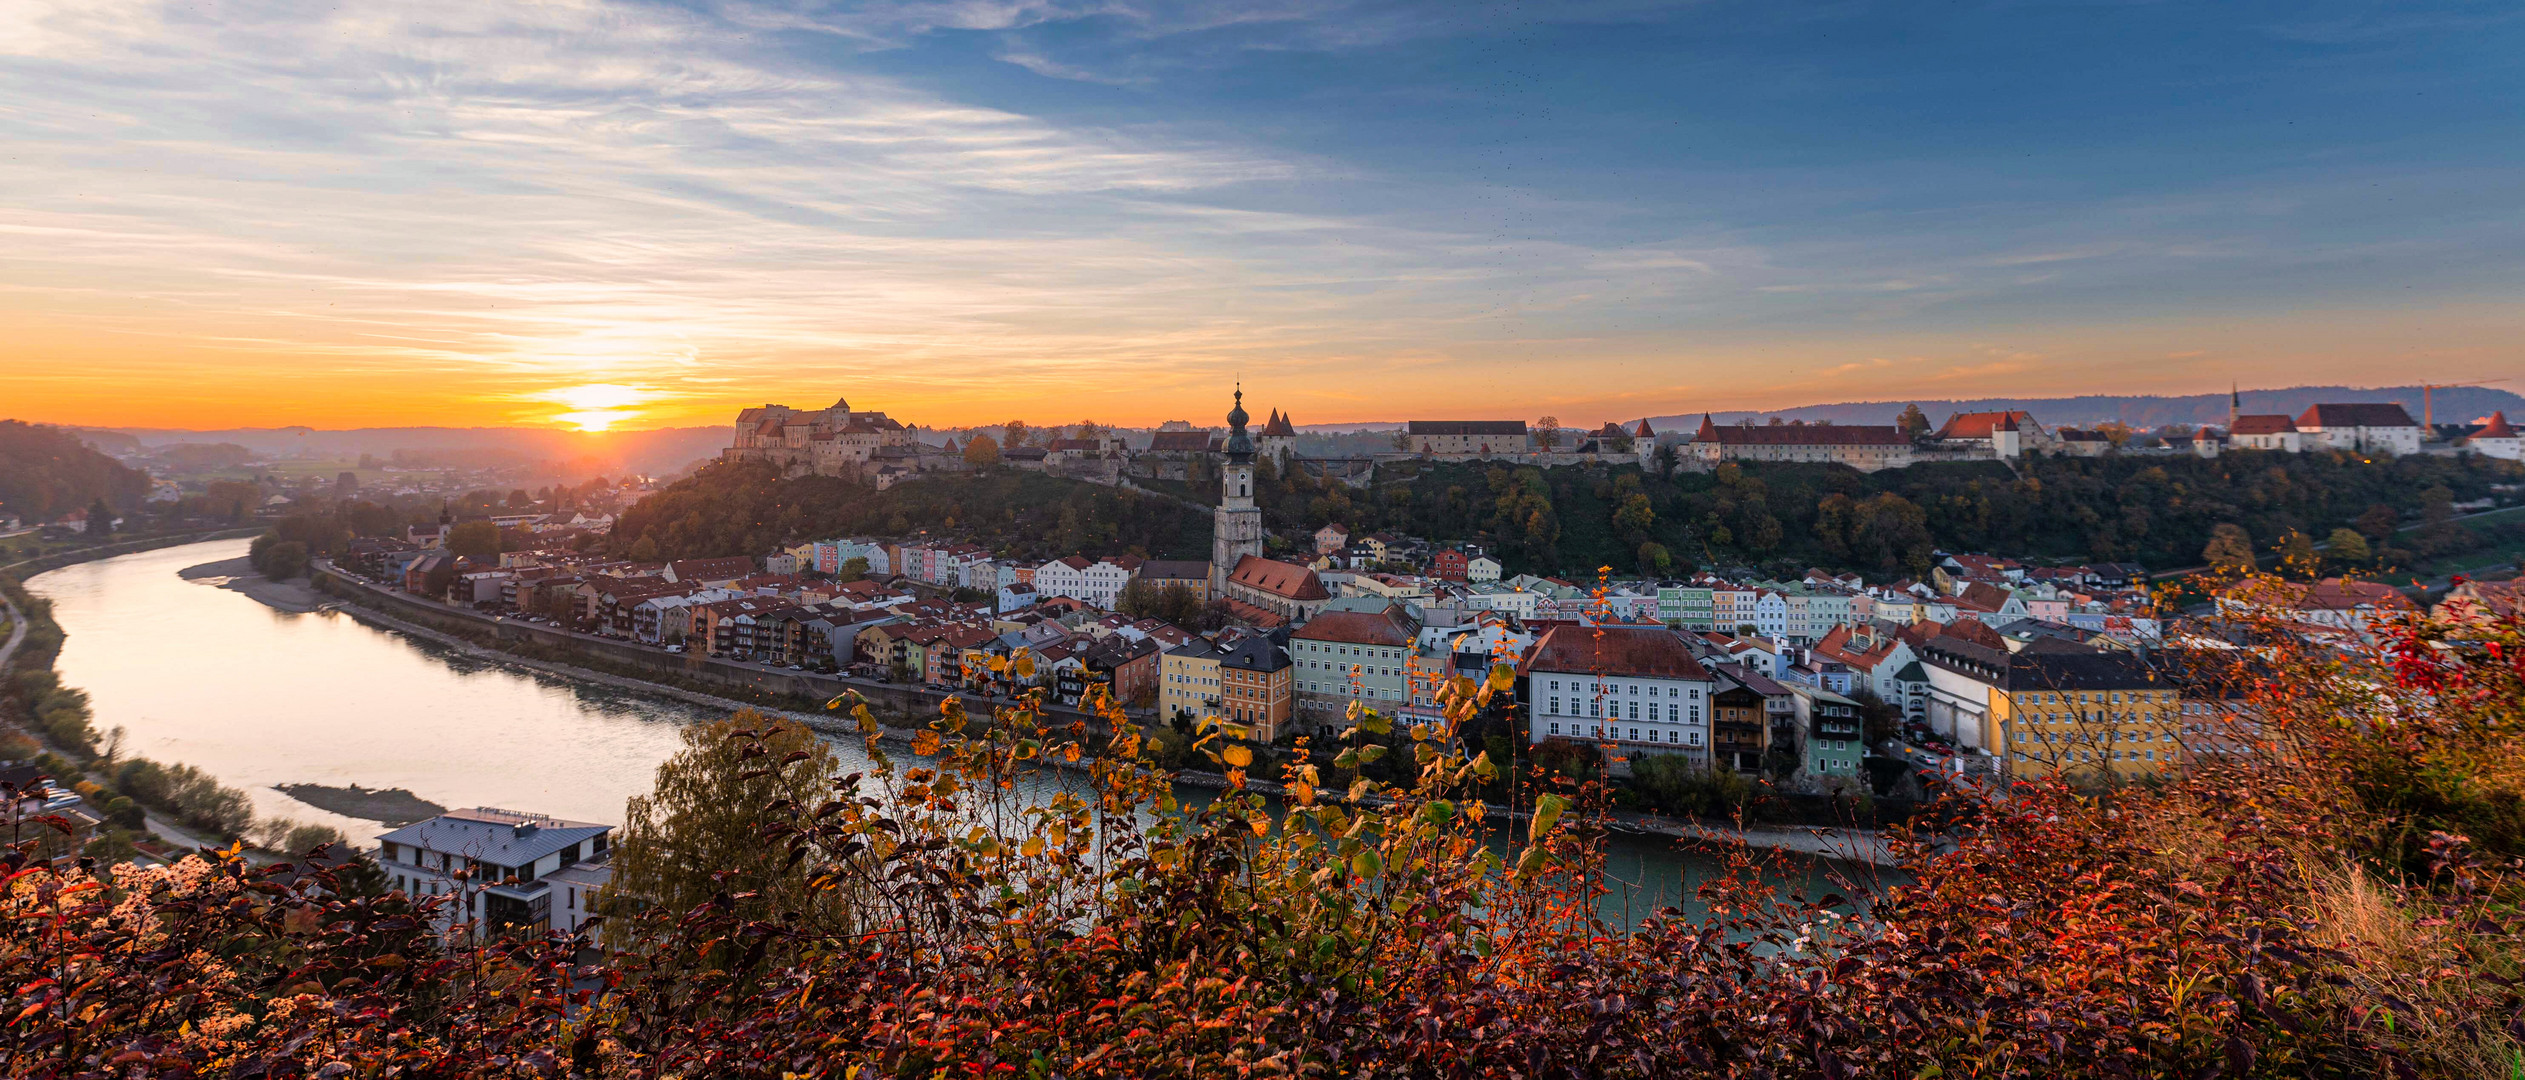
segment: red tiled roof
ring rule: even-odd
[[[1229,598],[1225,601],[1231,615],[1239,621],[1264,629],[1271,629],[1284,624],[1287,620],[1277,613],[1239,599]]]
[[[1413,639],[1409,628],[1392,617],[1390,612],[1335,611],[1320,613],[1294,634],[1295,639],[1386,646],[1409,646]]]
[[[1265,437],[1295,437],[1294,427],[1289,418],[1275,409],[1259,434]]]
[[[2471,433],[2469,437],[2474,439],[2491,438],[2517,438],[2516,432],[2506,419],[2502,410],[2491,415],[2481,428]]]
[[[2030,413],[2020,410],[1988,412],[1957,413],[1935,434],[1938,439],[1990,439],[1995,430],[2015,430],[2030,425],[2033,420]]]
[[[2005,651],[2005,641],[1996,631],[1974,619],[1961,619],[1944,627],[1938,637],[1955,639],[1992,649]]]
[[[1911,439],[1894,426],[1848,425],[1786,425],[1772,426],[1718,425],[1706,423],[1697,438],[1726,445],[1815,445],[1848,446],[1854,445],[1909,446]]]
[[[2296,432],[2296,425],[2287,415],[2245,415],[2237,417],[2229,435],[2269,435]]]
[[[1155,452],[1206,452],[1211,448],[1212,434],[1205,430],[1191,431],[1161,431],[1153,433],[1149,450]]]
[[[1252,555],[1242,557],[1229,577],[1228,581],[1288,599],[1298,601],[1330,599],[1330,595],[1314,571],[1308,568]]]
[[[2401,404],[2389,403],[2326,403],[2311,406],[2295,420],[2298,428],[2394,427],[2418,427]]]
[[[1621,677],[1647,677],[1706,681],[1710,675],[1696,658],[1682,636],[1663,628],[1608,626],[1558,626],[1543,635],[1518,667],[1522,674],[1537,670],[1590,673]]]

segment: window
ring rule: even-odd
[[[1632,727],[1629,731],[1629,738],[1633,741],[1640,741],[1640,729]]]
[[[1599,701],[1590,701],[1589,714],[1592,717],[1600,717],[1602,714],[1602,703]]]
[[[1552,723],[1550,726],[1550,733],[1554,735],[1560,734],[1560,724],[1556,723]]]
[[[1688,739],[1689,746],[1697,746],[1701,745],[1701,734],[1697,731],[1689,732]]]
[[[1549,699],[1547,712],[1553,714],[1558,714],[1560,711],[1560,699],[1556,697]]]
[[[1550,689],[1554,691],[1561,690],[1560,681],[1555,679],[1550,682]]]

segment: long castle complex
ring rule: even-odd
[[[1646,421],[1567,431],[1510,420],[1417,420],[1393,433],[1392,449],[1348,458],[1302,455],[1290,416],[1274,408],[1258,432],[1249,431],[1240,388],[1225,432],[1169,421],[1138,448],[1110,430],[1084,438],[1053,437],[1039,445],[1001,448],[1000,463],[1113,485],[1143,479],[1208,483],[1213,474],[1242,479],[1248,491],[1225,496],[1249,504],[1256,466],[1265,462],[1279,475],[1301,469],[1324,479],[1365,485],[1381,464],[1413,460],[1502,461],[1544,466],[1598,463],[1652,465],[1660,448],[1671,448],[1677,467],[1707,469],[1732,461],[1836,464],[1870,472],[1935,461],[2012,460],[2031,455],[2096,456],[2114,452],[2216,456],[2229,450],[2469,453],[2512,459],[2520,456],[2520,438],[2502,414],[2464,424],[2424,425],[2394,403],[2319,404],[2298,415],[2244,415],[2236,399],[2225,427],[2158,435],[2048,427],[2023,410],[1957,413],[1934,431],[1887,425],[1717,423],[1709,413],[1692,432],[1659,433]],[[938,447],[920,441],[915,430],[878,412],[858,411],[841,399],[821,411],[770,404],[742,409],[723,459],[770,463],[787,474],[856,475],[882,488],[919,473],[972,468],[952,440]]]

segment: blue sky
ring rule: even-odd
[[[0,314],[30,321],[1,384],[83,422],[151,375],[180,370],[254,408],[320,410],[360,387],[417,415],[526,419],[590,383],[660,423],[834,387],[940,423],[1082,412],[1129,423],[1192,414],[1235,377],[1309,421],[1556,410],[1566,421],[1860,398],[2474,378],[2516,369],[2525,11],[2512,4],[1994,3],[748,3],[507,5],[475,0],[320,9],[272,2],[34,1],[0,23],[0,185],[20,193],[0,223],[28,241],[0,254]]]

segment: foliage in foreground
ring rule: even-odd
[[[1944,816],[1946,833],[1897,839],[1906,883],[1885,888],[1852,917],[1829,897],[1784,902],[1749,871],[1703,890],[1704,918],[1669,910],[1630,930],[1597,921],[1595,792],[1543,796],[1522,821],[1466,795],[1492,766],[1452,750],[1447,724],[1411,731],[1412,783],[1350,779],[1368,748],[1349,747],[1333,769],[1289,768],[1283,805],[1237,790],[1197,808],[1176,803],[1138,733],[1048,727],[1026,707],[970,718],[954,703],[899,761],[868,740],[877,767],[791,794],[791,782],[832,768],[787,725],[747,716],[691,750],[771,796],[735,840],[760,854],[696,902],[627,912],[607,964],[573,972],[571,942],[547,939],[464,946],[423,932],[432,899],[326,897],[226,859],[113,877],[15,854],[0,933],[0,1064],[10,1076],[1222,1076],[1602,1077],[2511,1076],[2519,1067],[2519,755],[2525,628],[2515,624],[2416,628],[2373,656],[2261,652],[2222,676],[2243,723],[2199,719],[2194,766],[2181,781],[2097,797],[2036,783]],[[1216,730],[1201,746],[1238,783],[1249,752]],[[1497,688],[1460,680],[1446,690],[1455,724]],[[689,833],[731,843],[719,821]]]

